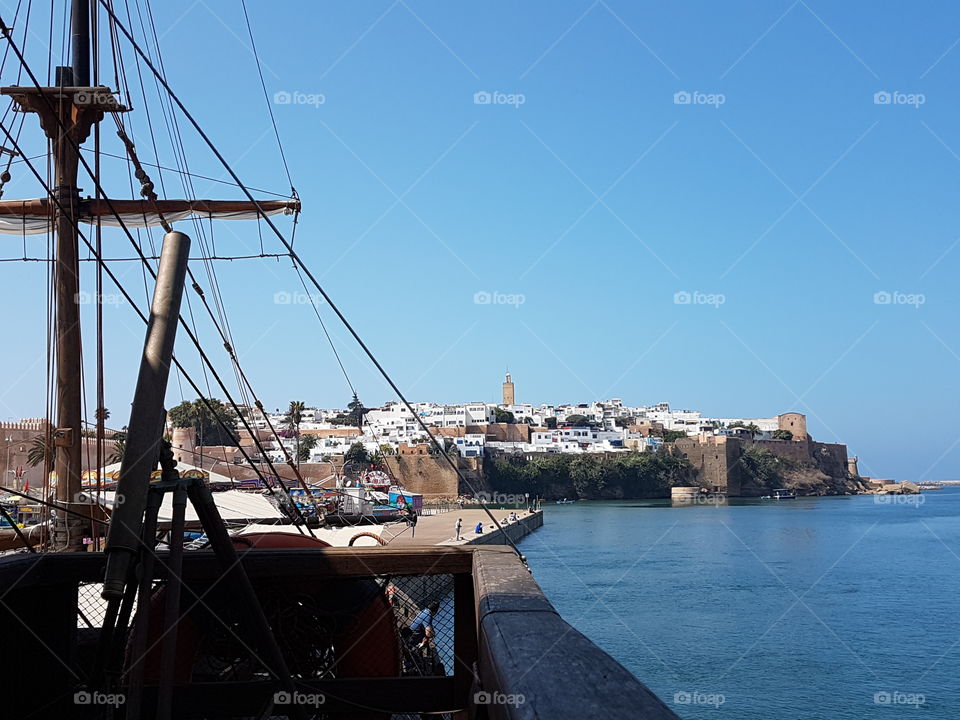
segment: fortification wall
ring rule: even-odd
[[[810,462],[812,458],[810,444],[807,440],[759,440],[743,439],[744,447],[753,445],[771,452],[779,457],[795,462]]]
[[[812,442],[811,447],[811,455],[822,471],[833,477],[840,478],[845,476],[849,470],[847,446],[845,444]]]
[[[710,436],[702,438],[682,438],[676,441],[675,446],[686,457],[697,472],[699,480],[714,492],[724,493],[730,496],[740,495],[741,480],[738,462],[742,449],[740,439],[723,436]]]
[[[390,471],[403,485],[409,491],[423,494],[426,498],[435,497],[457,497],[459,493],[459,483],[458,476],[443,458],[429,455],[398,455],[385,457],[385,461]]]

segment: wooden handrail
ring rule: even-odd
[[[477,608],[479,647],[479,673],[483,689],[472,698],[476,704],[483,704],[491,720],[530,720],[548,718],[581,718],[602,716],[606,720],[677,720],[678,716],[624,667],[569,624],[556,612],[526,568],[515,555],[489,552],[485,547],[475,553],[473,575]]]
[[[383,548],[306,548],[241,550],[241,562],[251,577],[261,579],[292,577],[307,573],[318,578],[368,577],[375,575],[412,575],[471,574],[474,547]],[[17,558],[9,558],[0,564],[0,588],[15,585],[22,588],[71,582],[96,582],[102,579],[105,559],[104,553],[59,554],[51,553],[38,556],[23,555]],[[187,580],[214,580],[223,573],[213,551],[201,550],[185,554],[183,576]],[[165,564],[159,561],[156,566],[158,580],[164,578]],[[167,553],[157,553],[159,560],[164,560]],[[493,552],[510,552],[504,548],[495,548]]]

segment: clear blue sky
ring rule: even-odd
[[[508,365],[522,401],[561,403],[616,396],[633,405],[663,401],[717,416],[766,416],[789,410],[805,412],[815,439],[847,442],[867,475],[905,479],[960,477],[960,444],[951,413],[957,405],[960,338],[956,276],[960,267],[960,98],[960,12],[954,3],[700,2],[441,2],[437,0],[250,3],[249,7],[269,93],[299,93],[290,104],[274,105],[295,185],[305,203],[296,246],[411,399],[443,401],[495,400]],[[287,189],[238,1],[155,3],[169,80],[248,183],[282,193]],[[322,406],[344,405],[350,394],[308,305],[276,305],[275,292],[303,292],[286,262],[219,264],[217,272],[242,361],[268,407],[296,398]],[[43,272],[38,266],[5,265],[2,292],[8,323],[1,416],[43,413]],[[142,330],[128,306],[108,306],[108,407],[122,419],[131,396]],[[392,398],[339,327],[331,327],[351,377],[367,405]],[[215,233],[221,254],[260,246],[255,223],[224,223]],[[220,176],[221,170],[184,127],[192,171]],[[523,96],[523,104],[474,104],[478,91]],[[523,304],[474,303],[477,292],[523,295]],[[722,104],[674,103],[680,91],[722,96]],[[209,324],[198,323],[220,368],[228,368]],[[142,154],[151,159],[142,111],[132,116]],[[236,197],[230,188],[197,182],[198,195]],[[3,199],[37,193],[26,181],[14,181]],[[144,297],[141,275],[131,262],[123,276]],[[172,164],[169,142],[160,128],[161,159]],[[127,240],[112,234],[108,246],[121,255]],[[112,192],[124,197],[126,179],[113,175]],[[30,57],[45,64],[41,36]],[[184,337],[180,355],[197,367]],[[306,95],[323,96],[324,103],[298,104]],[[901,93],[877,105],[875,92]],[[676,293],[690,293],[693,303],[676,304]],[[180,401],[175,377],[168,401]]]

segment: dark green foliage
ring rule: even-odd
[[[526,493],[547,498],[580,497],[592,499],[609,498],[645,498],[668,497],[670,486],[687,484],[691,475],[691,467],[686,459],[663,451],[655,453],[632,452],[601,456],[545,453],[527,458],[520,455],[488,459],[485,468],[490,485],[498,492],[511,493]]]
[[[336,416],[329,421],[332,425],[356,427],[362,431],[363,418],[365,414],[369,412],[369,409],[365,408],[359,400],[355,392],[352,399],[347,406],[347,413]]]
[[[316,446],[320,440],[314,435],[303,435],[298,438],[297,457],[298,462],[303,462],[308,460],[312,451]]]
[[[196,433],[196,442],[198,446],[203,445],[209,446],[236,445],[237,441],[235,432],[237,421],[235,414],[216,398],[210,398],[205,402],[200,399],[193,401],[185,401],[170,410],[168,414],[174,426],[182,428],[193,427]]]
[[[768,450],[760,448],[754,445],[749,445],[743,449],[739,462],[742,475],[746,483],[768,490],[772,490],[783,487],[785,483],[784,474],[792,468],[790,462],[779,457]]]
[[[363,444],[359,442],[355,442],[350,447],[345,454],[344,459],[344,463],[352,463],[369,464],[371,459]]]
[[[512,412],[504,410],[500,408],[494,408],[495,422],[498,423],[514,424],[516,420],[514,415]]]

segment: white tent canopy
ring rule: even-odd
[[[212,496],[223,521],[242,521],[272,519],[284,517],[282,513],[261,494],[237,491],[212,492]],[[160,522],[171,522],[173,513],[173,493],[164,493],[163,502],[157,517]],[[112,491],[99,492],[99,502],[106,507],[112,509],[116,503],[116,492]],[[199,519],[192,505],[187,503],[185,517],[186,522],[195,522]],[[90,500],[97,502],[96,493],[88,493]]]

